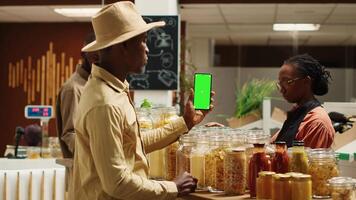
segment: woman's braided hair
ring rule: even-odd
[[[304,76],[308,76],[311,78],[312,82],[312,90],[315,95],[320,95],[318,96],[324,95],[328,93],[328,84],[330,83],[331,77],[330,72],[326,70],[324,66],[322,65],[315,59],[311,56],[307,54],[303,54],[301,55],[297,55],[290,58],[285,61],[284,60],[284,64],[288,64],[296,67],[297,70],[300,75]]]

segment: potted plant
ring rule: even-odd
[[[227,119],[229,126],[234,128],[239,127],[257,120],[261,118],[261,111],[262,103],[264,98],[270,96],[276,89],[274,81],[263,79],[253,79],[250,81],[245,83],[242,87],[237,89],[236,96],[236,104],[235,113],[232,118]]]

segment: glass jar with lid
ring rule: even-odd
[[[209,186],[211,186],[212,191],[222,191],[224,188],[224,161],[226,153],[226,150],[229,146],[229,140],[226,136],[222,135],[218,135],[220,136],[210,136],[209,139],[209,150],[205,157],[205,166],[206,180],[209,184]]]
[[[144,133],[145,131],[153,129],[153,120],[151,114],[151,110],[148,108],[136,108],[137,118],[139,125],[141,133]]]
[[[333,200],[353,200],[356,198],[354,192],[354,191],[356,184],[355,180],[349,177],[335,177],[328,180],[328,184],[331,190],[331,196]]]
[[[245,176],[247,175],[246,158],[245,150],[241,148],[239,149],[230,149],[226,151],[226,153],[224,161],[224,190],[226,194],[231,195],[236,195],[244,194],[246,186],[245,187],[247,177]]]
[[[169,180],[173,180],[176,176],[176,154],[179,145],[178,142],[175,142],[165,148],[166,162],[166,179]],[[175,107],[163,107],[165,108],[161,108],[161,116],[162,124],[163,126],[172,122],[176,120],[180,117],[177,115],[177,111]]]
[[[257,129],[255,130],[245,130],[246,139],[247,141],[245,146],[246,152],[246,164],[247,168],[249,166],[248,162],[249,162],[253,154],[254,150],[254,144],[259,143],[268,144],[270,139],[270,135],[265,133],[264,132],[262,129]],[[247,178],[246,187],[246,189],[249,189],[249,181],[248,183],[249,178]],[[247,170],[247,177],[249,177],[249,170]]]
[[[230,137],[230,147],[234,149],[239,148],[239,149],[243,148],[244,149],[246,148],[247,140],[246,135],[244,130],[240,129],[231,129],[227,130],[227,132],[228,137]]]
[[[176,166],[176,174],[177,176],[185,172],[185,171],[190,173],[191,156],[193,148],[196,146],[196,142],[197,138],[190,134],[186,134],[186,135],[181,136],[179,140],[179,146],[176,152],[176,159],[177,157]]]
[[[159,128],[163,126],[164,124],[164,119],[163,121],[161,114],[162,116],[161,112],[162,114],[164,107],[153,107],[152,109],[151,107],[150,114],[152,115],[150,115],[153,121],[153,128]]]
[[[294,141],[293,144],[291,156],[290,161],[290,171],[293,172],[297,172],[307,174],[308,172],[308,159],[307,154],[304,148],[304,142],[302,141]]]
[[[258,173],[262,171],[271,171],[271,163],[269,159],[266,154],[264,146],[266,145],[263,143],[255,143],[254,146],[254,152],[249,162],[248,169],[248,178],[250,194],[251,199],[256,197],[256,181],[258,177]]]
[[[164,150],[157,150],[147,154],[147,155],[150,166],[149,169],[149,177],[153,179],[158,179],[158,180],[166,178],[165,177],[165,162],[164,158],[165,152]],[[159,109],[140,108],[136,108],[137,118],[138,121],[141,134],[143,135],[148,131],[154,128],[158,128],[156,123],[156,127],[154,124],[154,121],[157,120],[156,116],[153,114],[157,114],[158,110]]]
[[[200,135],[194,134],[197,139],[196,140],[196,144],[193,148],[191,153],[190,172],[192,176],[197,178],[198,179],[198,183],[197,188],[200,189],[206,189],[205,178],[205,156],[208,152],[209,150],[209,143],[208,138],[209,137]]]
[[[276,174],[273,176],[272,185],[272,200],[290,200],[291,198],[291,185],[290,181],[291,177],[290,175],[282,174]]]
[[[312,200],[312,187],[311,176],[306,174],[301,174],[295,173],[291,175],[291,200]]]
[[[263,200],[272,199],[272,183],[273,175],[277,174],[275,172],[267,171],[261,171],[263,172],[259,172],[257,180],[256,191],[256,198],[259,200]]]
[[[313,198],[330,198],[331,194],[330,189],[327,184],[328,179],[339,176],[339,171],[338,169],[336,156],[335,152],[329,149],[315,149],[310,151],[309,157],[310,161],[309,169],[309,173],[312,177],[312,182]]]
[[[288,154],[286,150],[287,146],[286,147],[286,142],[282,141],[278,141],[275,143],[276,147],[276,151],[272,159],[272,171],[276,172],[277,173],[287,173],[289,170],[289,158]]]

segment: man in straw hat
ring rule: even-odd
[[[73,179],[69,192],[69,197],[76,200],[83,199],[89,200],[100,199],[174,199],[194,191],[197,180],[186,172],[179,175],[174,181],[156,181],[148,179],[148,162],[145,154],[165,147],[178,139],[182,134],[186,133],[195,125],[202,121],[208,112],[195,111],[192,103],[193,95],[190,96],[185,108],[185,112],[183,116],[163,127],[141,135],[132,101],[129,95],[129,86],[126,78],[129,73],[142,73],[147,62],[148,47],[146,43],[147,31],[156,27],[164,26],[164,22],[145,23],[132,2],[119,2],[103,7],[92,19],[92,23],[97,40],[82,48],[82,52],[99,51],[99,64],[93,64],[91,75],[83,92],[78,108],[75,123],[76,137]]]

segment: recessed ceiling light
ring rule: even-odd
[[[315,31],[319,30],[320,26],[320,24],[296,24],[288,23],[285,23],[281,24],[273,24],[273,30],[276,31]]]
[[[64,16],[71,17],[91,17],[95,14],[101,9],[99,8],[55,8],[54,10],[55,12],[60,14]]]

